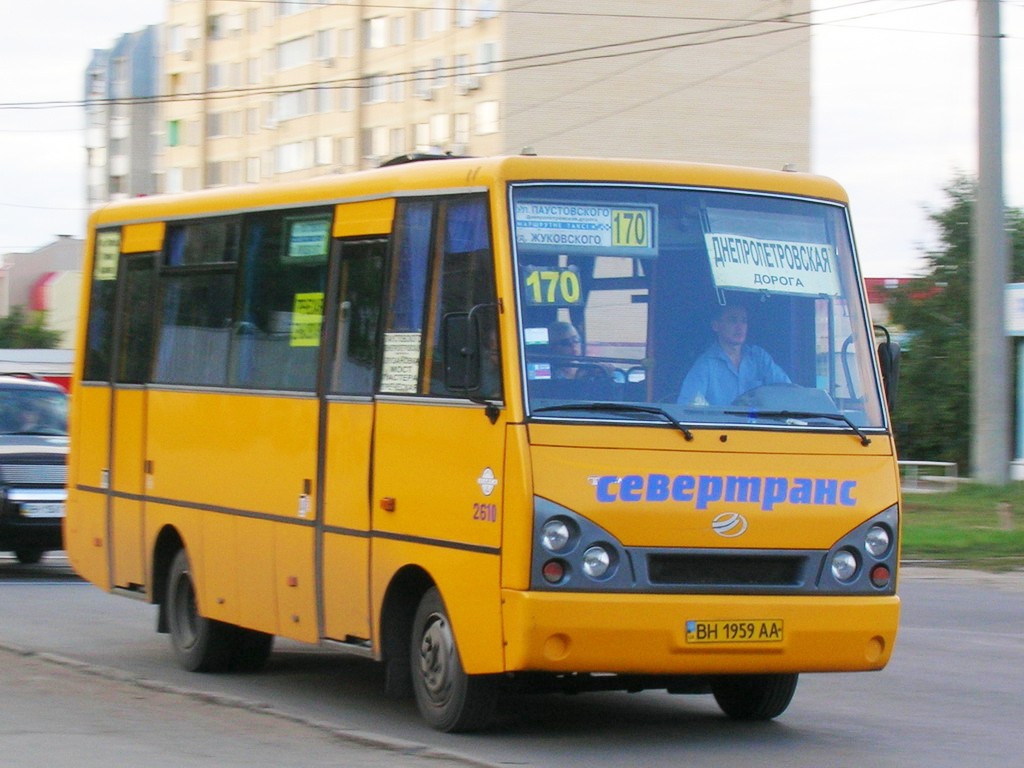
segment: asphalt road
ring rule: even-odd
[[[167,741],[164,734],[215,723],[226,726],[242,715],[288,726],[281,743],[291,745],[291,757],[275,764],[320,765],[319,748],[338,749],[336,765],[374,765],[342,756],[340,747],[366,741],[373,753],[403,760],[437,760],[439,754],[486,764],[548,767],[645,765],[728,766],[835,766],[1001,768],[1020,764],[1024,715],[1024,572],[1001,576],[930,569],[906,569],[901,585],[904,608],[900,637],[890,666],[878,674],[804,675],[791,708],[775,723],[741,724],[726,720],[709,697],[676,697],[660,692],[517,697],[506,702],[496,726],[486,733],[466,736],[439,735],[422,724],[412,703],[383,698],[381,670],[373,663],[290,642],[280,642],[266,671],[257,675],[195,675],[176,668],[165,637],[155,634],[155,608],[143,603],[109,595],[77,581],[58,557],[28,569],[0,557],[0,664],[13,660],[59,668],[62,673],[128,687],[148,706],[164,706],[162,724],[151,738],[153,746]],[[224,741],[243,745],[271,733],[266,726],[253,731],[231,725]],[[1,677],[0,720],[14,706],[8,682]],[[210,708],[206,717],[193,717],[196,706]],[[235,765],[212,757],[209,765]]]

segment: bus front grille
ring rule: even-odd
[[[805,584],[808,559],[804,556],[785,555],[729,554],[660,554],[650,553],[647,559],[648,577],[651,584],[662,586],[779,587],[797,587]]]

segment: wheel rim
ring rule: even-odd
[[[448,622],[443,615],[433,613],[428,618],[421,638],[419,663],[421,680],[428,698],[436,704],[441,704],[449,699],[453,681],[452,666],[454,662],[454,641]]]
[[[180,646],[185,649],[191,648],[195,643],[198,633],[197,623],[198,617],[194,590],[188,574],[184,573],[180,577],[175,587],[175,597],[173,609],[175,635]]]

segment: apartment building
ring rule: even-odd
[[[158,167],[162,191],[172,192],[228,184],[300,178],[372,167],[392,156],[419,150],[481,155],[521,152],[525,146],[540,154],[650,157],[807,169],[810,161],[810,33],[807,24],[810,0],[587,0],[345,0],[240,2],[236,0],[169,0],[163,45]]]
[[[108,200],[159,192],[156,171],[159,129],[159,77],[160,43],[159,26],[153,25],[142,30],[122,35],[111,48],[94,50],[85,74],[86,153],[87,158],[86,195],[90,208]]]

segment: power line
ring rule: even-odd
[[[670,34],[498,60],[490,64],[500,67],[496,72],[511,72],[541,67],[552,67],[587,61],[632,56],[767,36],[783,32],[849,22],[894,12],[896,9],[884,9],[830,22],[796,21],[798,17],[812,15],[814,11],[795,13],[761,19],[729,19],[727,24]],[[268,86],[121,98],[0,103],[0,110],[34,110],[188,102],[196,100],[217,101],[249,96],[274,95],[296,92],[318,87],[350,87],[362,90],[373,86],[365,75]],[[770,24],[783,26],[745,34],[727,35],[707,40],[669,44],[649,48],[611,53],[598,52],[650,43],[725,32]],[[390,78],[401,77],[408,84],[424,77],[428,71],[407,70],[386,74]],[[429,71],[433,76],[447,79],[458,74],[458,67],[453,65]],[[874,3],[878,0],[856,0],[828,10],[842,10]],[[911,6],[902,6],[901,11],[943,4],[951,0],[930,0]],[[254,2],[258,0],[237,0],[241,2]],[[479,72],[470,72],[466,74],[488,74]],[[674,17],[690,20],[694,17]]]

